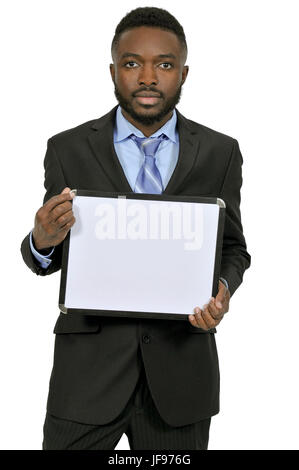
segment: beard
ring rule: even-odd
[[[172,96],[165,101],[162,109],[154,114],[149,115],[136,112],[128,100],[126,100],[120,92],[116,84],[114,92],[117,100],[122,108],[137,122],[145,126],[150,126],[157,122],[160,122],[169,112],[173,110],[180,100],[182,91],[182,84],[178,89],[175,95]],[[149,105],[144,105],[144,109],[149,109],[153,106]],[[164,100],[164,95],[161,94],[161,95]]]

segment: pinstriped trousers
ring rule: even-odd
[[[110,450],[115,449],[124,432],[126,434],[131,450],[207,450],[208,446],[210,422],[211,418],[205,419],[196,423],[179,427],[172,427],[162,420],[155,406],[148,387],[145,373],[144,366],[133,394],[124,409],[118,417],[106,425],[91,425],[79,423],[55,417],[47,413],[44,426],[43,450]]]

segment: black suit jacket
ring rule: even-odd
[[[187,425],[219,413],[219,366],[214,334],[216,329],[205,331],[194,327],[187,321],[123,318],[66,315],[60,313],[54,329],[56,334],[54,360],[50,383],[47,407],[49,413],[59,417],[90,424],[104,424],[114,419],[123,409],[135,388],[143,361],[151,393],[158,410],[164,420],[172,426]],[[231,296],[241,283],[244,272],[250,265],[250,259],[243,234],[240,212],[240,190],[242,183],[242,159],[237,140],[187,119],[177,111],[180,151],[177,165],[164,193],[170,195],[210,196],[222,198],[226,204],[226,215],[224,233],[221,275],[228,281]],[[44,163],[46,192],[44,202],[61,191],[66,186],[79,189],[120,192],[132,192],[114,149],[113,132],[116,107],[104,116],[60,133],[49,139]],[[21,251],[25,262],[32,271],[39,275],[47,275],[61,269],[62,243],[56,247],[52,263],[46,270],[39,267],[31,252],[28,234],[22,242]]]

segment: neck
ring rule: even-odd
[[[124,110],[121,107],[121,111],[124,117],[132,124],[137,128],[147,137],[151,136],[154,133],[159,129],[172,117],[173,111],[171,111],[160,121],[148,126],[146,126],[135,120]]]

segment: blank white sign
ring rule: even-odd
[[[76,196],[73,202],[73,209],[76,220],[70,234],[64,307],[74,309],[136,312],[170,314],[190,314],[196,306],[202,307],[212,295],[219,212],[219,205],[213,204],[161,200],[135,199],[120,197],[98,197]]]

